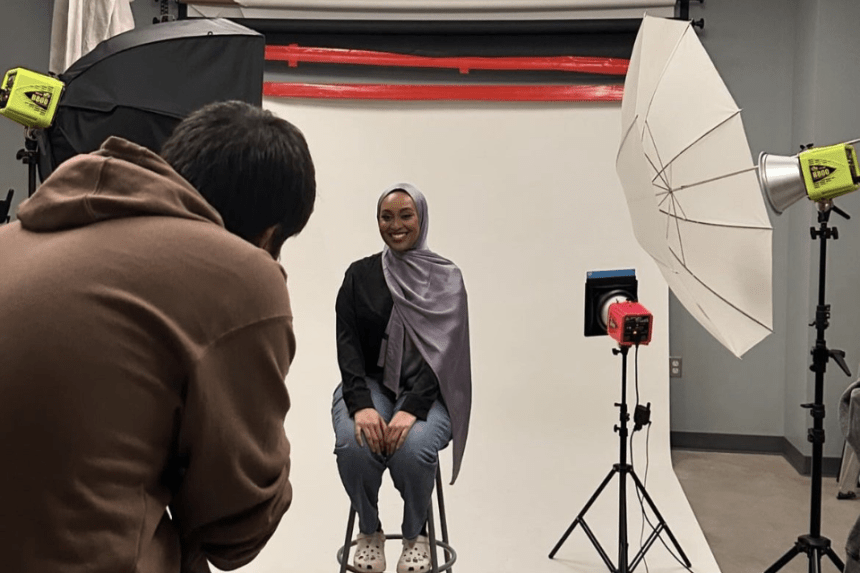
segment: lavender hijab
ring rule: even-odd
[[[393,298],[393,309],[386,329],[387,341],[383,343],[378,364],[384,368],[384,385],[398,394],[405,336],[409,338],[436,375],[452,424],[454,462],[451,483],[455,482],[459,472],[468,432],[471,406],[471,378],[470,353],[466,291],[460,270],[453,262],[429,250],[426,241],[429,224],[426,200],[421,192],[411,184],[401,182],[385,190],[380,197],[377,206],[377,220],[383,199],[391,193],[400,190],[410,195],[418,211],[419,235],[413,248],[401,253],[392,250],[386,245],[381,256],[384,276]]]

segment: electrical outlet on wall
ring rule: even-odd
[[[678,378],[682,377],[682,359],[679,357],[669,357],[670,374],[670,378]]]

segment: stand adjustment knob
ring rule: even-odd
[[[801,404],[801,408],[809,409],[811,410],[810,415],[814,418],[825,418],[825,405],[816,403],[807,403],[805,404]]]
[[[829,351],[830,357],[836,362],[847,376],[851,376],[851,373],[849,369],[845,360],[845,352],[837,349],[833,349]]]
[[[812,443],[825,443],[825,429],[817,429],[811,428],[808,429],[807,440]]]

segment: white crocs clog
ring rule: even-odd
[[[371,573],[383,573],[386,566],[384,548],[385,536],[382,530],[372,534],[358,533],[355,552],[353,560],[353,566],[361,571]]]
[[[429,537],[420,534],[417,538],[411,540],[403,539],[403,550],[397,565],[397,573],[422,573],[431,571],[431,562],[429,542]]]

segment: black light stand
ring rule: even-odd
[[[809,410],[813,420],[813,427],[809,429],[807,438],[812,444],[811,508],[810,513],[810,533],[798,537],[793,547],[764,572],[775,573],[800,553],[806,553],[809,558],[809,573],[820,573],[822,555],[827,555],[840,572],[844,569],[844,564],[831,547],[829,539],[821,536],[821,491],[823,444],[825,440],[823,425],[825,414],[825,407],[823,401],[823,385],[827,362],[832,358],[847,375],[851,375],[844,359],[845,351],[827,348],[824,332],[829,325],[830,305],[825,304],[826,252],[827,239],[838,239],[838,229],[827,226],[831,210],[849,220],[849,215],[837,207],[830,200],[818,201],[818,218],[819,228],[810,227],[812,240],[820,239],[820,249],[818,299],[815,321],[811,326],[815,326],[817,335],[815,344],[811,352],[813,359],[810,368],[815,374],[814,402],[801,405]]]
[[[26,129],[25,142],[25,147],[17,152],[16,159],[22,162],[28,166],[28,196],[32,196],[36,189],[37,166],[39,161],[39,155],[38,144],[34,132],[30,129]],[[9,212],[11,208],[12,198],[15,192],[11,189],[9,189],[5,200],[0,201],[0,225],[4,224],[9,222]]]
[[[627,424],[630,418],[627,407],[626,396],[627,374],[627,356],[630,346],[623,345],[612,350],[613,354],[622,356],[622,387],[621,402],[615,404],[619,409],[619,423],[613,429],[620,434],[619,463],[613,465],[612,469],[555,546],[549,555],[551,560],[576,526],[581,523],[582,528],[611,572],[616,573],[629,573],[639,564],[648,550],[664,529],[688,568],[691,564],[630,464],[627,463],[627,441],[628,431]],[[619,476],[618,560],[619,565],[615,566],[585,521],[584,516],[617,472]],[[652,526],[651,534],[634,557],[628,562],[627,521],[627,491],[626,478],[629,473],[637,489],[647,502],[657,519],[657,524]]]
[[[27,128],[25,138],[25,147],[17,152],[16,158],[28,166],[28,196],[32,196],[36,189],[37,185],[36,178],[39,159],[39,154],[38,143],[36,139],[35,133],[31,128]]]
[[[4,224],[9,222],[9,218],[8,214],[11,207],[11,202],[14,192],[12,189],[8,190],[6,199],[0,202],[0,225]]]

